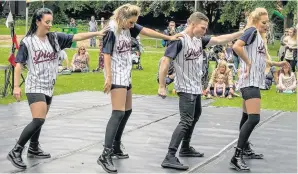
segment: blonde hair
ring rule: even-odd
[[[209,22],[209,21],[208,17],[204,14],[200,12],[194,12],[194,14],[193,12],[187,20],[187,24],[194,23],[198,23],[203,20],[204,21]]]
[[[226,61],[220,61],[217,66],[217,70],[219,70],[220,67],[225,67],[225,73],[223,74],[227,74],[231,71],[230,70]]]
[[[85,49],[85,53],[87,53],[86,47],[84,46],[80,46],[77,52],[77,53],[80,57],[80,51],[83,47]]]
[[[268,15],[268,13],[266,9],[264,8],[257,8],[253,11],[252,11],[248,17],[248,19],[247,26],[250,27],[251,27],[257,24],[257,22],[261,21],[260,20],[260,17],[264,15]],[[263,40],[267,40],[266,37],[266,33],[261,33],[261,37],[262,35]]]
[[[248,26],[250,27],[256,24],[258,22],[259,22],[261,16],[266,15],[268,15],[268,13],[266,9],[264,8],[257,8],[253,11],[252,11],[248,17],[247,27]]]
[[[268,15],[268,13],[266,9],[264,8],[257,8],[253,11],[252,11],[248,17],[247,27],[251,27],[256,25],[260,20],[261,16]],[[267,32],[265,33],[260,33],[261,36],[264,42],[264,44],[266,51],[266,56],[267,60],[270,60],[271,62],[271,58],[269,54],[268,54],[267,37]]]
[[[289,28],[289,30],[292,30],[293,34],[293,36],[290,36],[291,39],[296,40],[297,38],[297,29],[293,27]]]
[[[129,4],[125,4],[117,8],[113,13],[113,16],[109,19],[116,21],[117,33],[119,33],[121,29],[124,22],[132,17],[136,16],[137,18],[140,14],[140,7],[127,3]]]
[[[219,74],[217,78],[220,79],[218,78],[223,78],[224,80],[225,75],[223,74]]]

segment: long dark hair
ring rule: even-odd
[[[33,15],[31,25],[26,35],[26,36],[30,36],[36,33],[37,29],[37,26],[36,21],[41,21],[41,20],[45,14],[48,14],[53,15],[53,14],[52,10],[51,10],[47,8],[39,8],[41,9],[37,9]],[[50,33],[47,33],[48,38],[51,45],[55,53],[56,51],[57,53],[55,38],[55,34],[52,32],[48,32]]]

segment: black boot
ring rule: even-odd
[[[187,142],[183,141],[182,144],[181,148],[179,152],[179,157],[203,157],[204,155],[204,153],[201,153],[197,151],[191,146],[189,146],[189,142]]]
[[[124,154],[121,148],[122,147],[124,146],[122,145],[121,141],[114,141],[113,146],[113,154],[112,156],[117,158],[120,159],[125,159],[129,158],[129,155],[128,154]]]
[[[241,149],[236,147],[235,153],[231,160],[230,164],[232,168],[236,169],[238,171],[248,171],[250,170],[249,167],[248,167],[243,159],[243,150]]]
[[[243,154],[245,158],[254,159],[263,159],[264,157],[264,155],[262,154],[258,154],[256,153],[252,150],[250,145],[253,145],[249,142],[248,141],[245,145],[244,149],[243,150]]]
[[[26,169],[27,167],[24,163],[22,159],[22,155],[23,147],[18,144],[16,144],[14,148],[11,150],[7,156],[7,159],[16,167],[20,169]]]
[[[188,170],[189,168],[189,166],[186,166],[181,163],[180,162],[178,158],[173,155],[169,154],[168,153],[161,165],[164,168],[170,168],[180,170]]]
[[[104,150],[101,156],[98,158],[97,163],[102,166],[105,171],[109,173],[117,172],[117,170],[114,165],[112,161],[111,155],[113,154],[113,150],[112,149],[104,148]]]
[[[30,142],[30,143],[27,155],[28,158],[36,158],[40,159],[51,158],[51,155],[50,154],[43,151],[40,147],[39,142]]]

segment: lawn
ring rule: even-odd
[[[145,52],[142,56],[142,65],[144,69],[143,71],[133,70],[132,74],[133,82],[133,94],[153,95],[157,94],[158,85],[156,81],[157,68],[159,59],[162,57],[164,49],[160,45],[159,41],[156,49],[156,40],[147,40],[142,38],[142,43],[145,47]],[[67,75],[60,75],[56,83],[54,95],[66,94],[67,93],[82,91],[102,91],[104,82],[103,75],[102,73],[93,73],[92,72],[88,73]],[[297,102],[296,95],[281,94],[275,93],[275,86],[271,90],[267,91],[262,91],[262,108],[265,109],[279,110],[292,111],[297,111]],[[215,102],[211,105],[218,106],[224,106],[241,107],[241,98],[234,98],[230,100],[226,99],[215,99]],[[91,57],[91,69],[95,69],[97,65],[98,54],[98,50],[88,50]],[[7,64],[7,60],[9,48],[0,48],[0,55],[4,55],[0,59],[0,64]],[[10,103],[15,102],[12,96],[8,96],[0,99],[0,104],[6,104]],[[276,44],[272,46],[272,45],[269,46],[270,52],[272,56],[276,56],[277,49],[279,48],[279,44],[277,41]],[[67,51],[70,61],[72,56],[76,51],[75,49],[68,49]],[[3,72],[0,71],[0,89],[3,85]],[[211,67],[214,67],[214,63],[211,61]],[[26,98],[23,94],[22,100],[26,100]],[[169,88],[171,89],[174,87],[170,86]]]

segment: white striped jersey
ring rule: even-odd
[[[112,19],[109,23],[110,32],[109,30],[103,39],[103,53],[106,54],[110,54],[111,56],[111,66],[112,84],[124,86],[129,86],[131,83],[132,58],[131,49],[131,37],[135,37],[139,34],[143,27],[141,25],[135,24],[133,28],[131,29],[125,29],[127,30],[121,29],[119,34],[118,32],[117,34],[117,28],[115,23]],[[106,73],[105,76],[106,78]]]
[[[182,92],[192,94],[202,94],[202,89],[201,80],[203,72],[203,48],[210,42],[210,37],[205,37],[199,38],[189,36],[184,32],[181,33],[185,36],[180,38],[180,40],[170,42],[167,48],[164,56],[168,57],[173,59],[175,71],[176,73],[174,81],[176,92]]]
[[[48,34],[44,41],[40,40],[35,34],[27,36],[21,41],[19,50],[17,54],[15,62],[18,63],[27,64],[28,72],[25,82],[25,93],[41,93],[51,97],[53,95],[53,91],[57,76],[58,70],[58,66],[59,62],[58,55],[61,50],[65,48],[70,47],[72,43],[73,35],[69,35],[62,33],[49,33],[55,37],[55,41],[56,47],[57,52],[55,53],[49,41]]]
[[[240,65],[240,75],[238,83],[239,83],[239,88],[249,87],[251,87],[249,86],[256,87],[263,89],[265,88],[265,80],[266,74],[265,76],[266,62],[266,50],[263,39],[262,38],[259,32],[253,27],[251,27],[246,30],[244,34],[239,38],[247,44],[244,46],[244,50],[248,57],[251,62],[251,67],[249,75],[246,79],[245,76],[246,64],[241,58]]]

